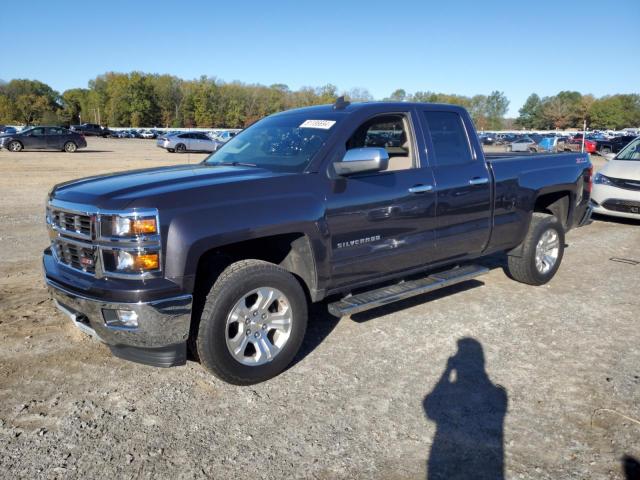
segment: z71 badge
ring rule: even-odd
[[[361,245],[381,240],[381,235],[376,235],[374,236],[366,237],[349,241],[341,242],[337,243],[336,248],[339,249],[348,247]]]

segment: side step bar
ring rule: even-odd
[[[339,301],[329,304],[328,308],[330,313],[337,317],[347,316],[404,299],[440,289],[469,280],[489,272],[488,268],[477,265],[468,265],[437,273],[418,279],[400,283],[355,295],[348,296]]]

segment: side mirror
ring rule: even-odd
[[[384,148],[370,147],[365,148],[357,148],[348,150],[341,161],[335,162],[333,164],[336,174],[340,176],[346,176],[358,173],[371,172],[386,170],[388,166],[389,156],[387,152]]]

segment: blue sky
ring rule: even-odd
[[[88,80],[106,71],[168,73],[189,79],[205,75],[227,81],[238,80],[249,83],[284,83],[294,89],[333,83],[341,90],[364,86],[378,99],[401,87],[410,92],[424,90],[471,95],[501,89],[511,101],[510,115],[514,116],[530,92],[548,96],[566,88],[600,96],[604,94],[640,92],[640,0],[600,1],[418,1],[257,1],[215,2],[69,1],[57,2],[33,0],[26,2],[11,2],[3,8],[0,42],[4,53],[0,71],[0,79],[29,78],[42,80],[57,90],[87,86]],[[12,46],[20,52],[7,61]]]

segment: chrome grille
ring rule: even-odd
[[[59,236],[53,240],[52,245],[56,257],[58,261],[75,269],[91,274],[95,274],[95,268],[96,258],[95,249],[89,244],[84,244],[66,239]]]
[[[92,232],[91,225],[91,216],[87,214],[83,214],[52,208],[49,213],[51,225],[62,234],[67,234],[71,236],[89,239],[90,241]]]

